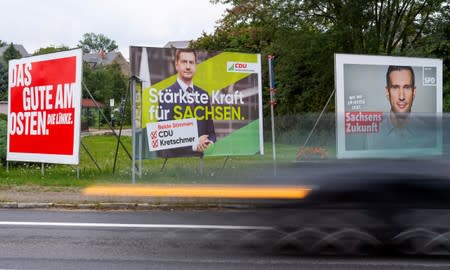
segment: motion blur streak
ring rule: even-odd
[[[118,185],[108,186],[94,186],[88,187],[83,190],[84,195],[105,196],[140,196],[163,197],[180,197],[203,198],[223,198],[246,199],[304,199],[309,193],[312,188],[297,186],[261,186],[239,185]]]

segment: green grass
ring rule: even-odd
[[[34,185],[48,187],[84,187],[96,183],[131,183],[132,178],[131,171],[132,162],[121,145],[119,145],[115,171],[113,175],[114,159],[118,140],[113,136],[88,136],[82,138],[82,142],[98,165],[100,170],[96,166],[82,146],[80,149],[80,167],[70,165],[50,164],[45,164],[42,171],[40,163],[9,162],[8,171],[5,166],[0,167],[0,186]],[[218,182],[229,181],[224,176],[229,178],[240,175],[251,168],[265,167],[272,166],[272,150],[271,143],[266,143],[264,155],[224,157],[204,157],[203,162],[203,171],[200,170],[200,158],[179,158],[169,159],[165,167],[161,170],[164,160],[162,159],[142,160],[142,176],[136,176],[136,183],[191,183]],[[277,158],[278,162],[293,162],[299,146],[294,145],[276,145]],[[132,155],[131,137],[122,137],[121,139],[128,152]],[[77,168],[80,172],[77,178]]]

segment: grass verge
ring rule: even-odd
[[[65,187],[85,187],[92,184],[119,183],[130,183],[132,178],[130,158],[122,146],[118,147],[117,157],[115,157],[117,146],[117,139],[113,136],[100,135],[83,137],[82,142],[88,150],[90,155],[82,148],[80,148],[80,165],[76,166],[53,164],[46,164],[34,163],[12,162],[0,168],[0,187],[16,186]],[[224,157],[205,157],[202,162],[199,158],[179,158],[169,159],[163,170],[164,159],[142,160],[142,175],[135,177],[138,183],[211,183],[227,181],[232,181],[233,176],[240,176],[251,168],[265,167],[272,166],[272,150],[271,143],[266,143],[264,155]],[[290,162],[294,160],[299,146],[287,145],[276,145],[277,160]],[[121,137],[122,143],[130,154],[132,153],[131,144],[131,137]],[[113,175],[113,166],[115,170]]]

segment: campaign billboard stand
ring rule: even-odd
[[[224,167],[229,156],[264,154],[262,122],[261,58],[260,54],[196,50],[191,49],[161,48],[130,46],[131,74],[137,79],[132,83],[133,105],[133,161],[159,158],[164,161],[160,171],[164,170],[170,158],[212,157],[225,156]],[[204,173],[204,159],[199,159],[199,172]],[[133,181],[136,173],[132,171]]]
[[[438,156],[442,154],[443,142],[443,136],[439,121],[443,106],[443,63],[441,59],[392,56],[363,55],[351,54],[335,54],[336,115],[336,150],[337,158],[382,158],[387,157],[394,158],[410,157],[420,155]]]
[[[88,93],[88,94],[99,111],[101,115],[116,138],[117,140],[117,144],[120,144],[128,156],[130,160],[132,159],[131,155],[126,148],[121,140],[121,136],[122,126],[120,128],[120,132],[118,135],[117,133],[104,113],[100,108],[100,107],[91,93],[91,92],[84,82],[82,82],[84,90]],[[86,147],[84,145],[84,148],[88,153],[94,163],[96,163],[97,168],[99,168],[99,167],[95,160],[89,153]],[[114,162],[113,170],[113,174],[114,174],[115,164]],[[118,150],[118,146],[117,146],[116,150],[117,151]]]
[[[79,165],[79,158],[81,103],[82,57],[81,49],[67,51],[23,58],[9,61],[8,91],[8,126],[7,161],[37,162],[41,163],[41,173],[45,173],[43,163],[49,163]]]
[[[128,83],[128,88],[126,89],[125,98],[124,102],[121,102],[120,108],[119,127],[119,140],[117,141],[114,159],[113,168],[113,174],[114,176],[115,172],[117,160],[119,148],[120,143],[119,142],[121,137],[123,126],[124,120],[126,113],[126,106],[128,103],[130,90],[131,88],[131,78],[129,78]],[[131,161],[131,156],[130,159]]]

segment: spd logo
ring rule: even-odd
[[[258,71],[258,67],[257,63],[239,62],[227,62],[227,72],[247,73],[257,73]]]
[[[437,74],[436,67],[423,67],[423,85],[426,86],[436,86],[437,81],[436,74]]]

